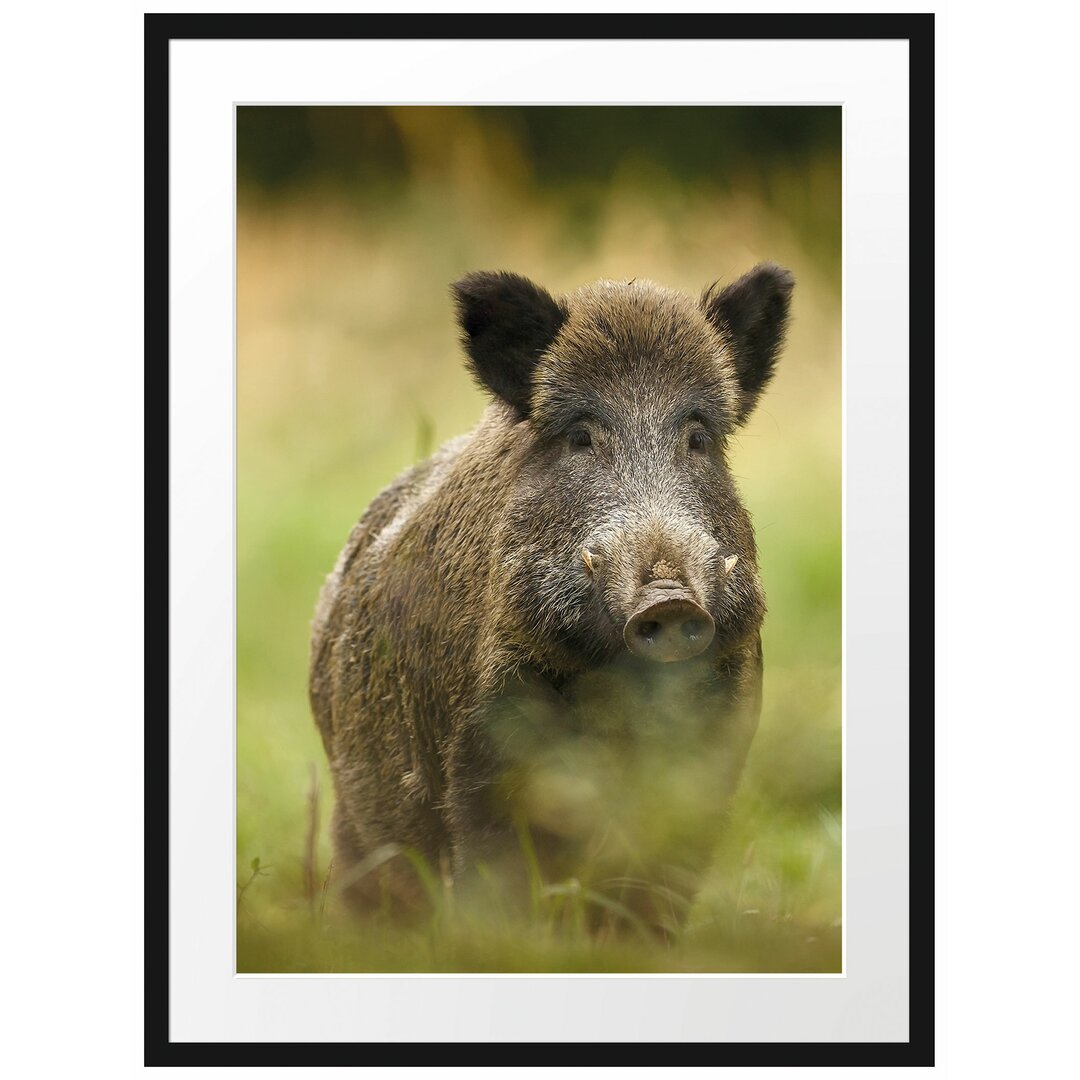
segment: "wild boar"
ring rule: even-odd
[[[786,270],[764,263],[726,287],[711,286],[697,300],[646,281],[599,281],[558,299],[522,276],[504,272],[471,273],[452,286],[469,366],[492,399],[476,428],[408,470],[378,495],[356,525],[322,591],[313,626],[309,697],[335,779],[335,875],[356,902],[387,894],[415,903],[419,883],[410,861],[377,853],[410,848],[454,880],[519,848],[524,827],[552,876],[598,866],[615,881],[648,874],[668,881],[700,871],[754,735],[761,707],[763,594],[752,526],[727,463],[728,440],[750,414],[772,374],[785,333],[794,278]]]

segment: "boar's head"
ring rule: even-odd
[[[726,287],[708,287],[698,301],[647,282],[596,282],[558,300],[525,278],[506,273],[471,273],[453,286],[466,350],[476,378],[496,397],[514,465],[507,509],[496,544],[498,586],[526,648],[554,670],[582,670],[629,651],[648,660],[679,661],[714,649],[722,654],[758,631],[764,610],[750,521],[726,461],[729,438],[748,417],[772,374],[786,325],[794,279],[786,270],[764,263]]]

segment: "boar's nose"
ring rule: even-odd
[[[679,587],[673,582],[655,582],[643,589],[641,602],[624,627],[624,641],[632,653],[647,659],[662,662],[669,662],[688,659],[703,652],[712,641],[715,631],[714,621],[707,611],[694,601],[686,589]]]

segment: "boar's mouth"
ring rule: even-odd
[[[673,662],[689,659],[702,653],[712,642],[715,632],[714,618],[696,601],[690,590],[676,580],[659,580],[651,582],[641,590],[639,603],[624,626],[623,640],[632,653],[645,659],[658,662]]]

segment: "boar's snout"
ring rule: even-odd
[[[626,645],[635,655],[658,662],[670,662],[688,659],[701,653],[708,647],[714,637],[715,625],[711,616],[692,597],[687,589],[673,581],[654,581],[643,589],[640,603],[625,625],[623,635]]]

